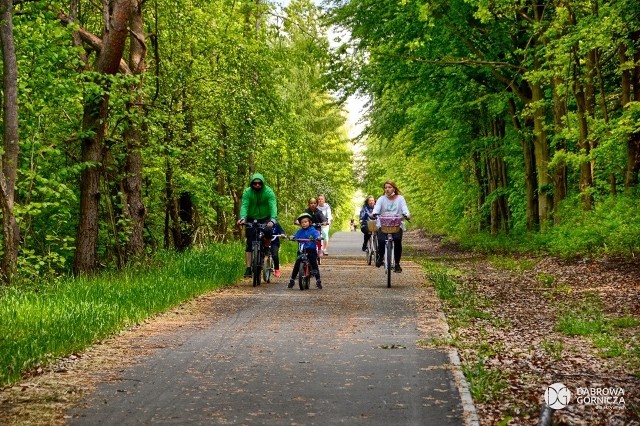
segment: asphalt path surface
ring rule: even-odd
[[[474,424],[473,411],[452,352],[426,344],[432,337],[441,338],[447,333],[438,303],[419,266],[408,262],[403,263],[404,272],[393,275],[392,287],[387,289],[383,269],[366,265],[360,248],[363,235],[359,232],[335,233],[330,242],[329,256],[324,257],[320,268],[324,289],[301,290],[286,286],[292,265],[284,266],[281,278],[253,289],[248,278],[210,298],[208,321],[150,338],[141,343],[157,348],[132,367],[123,368],[117,377],[104,382],[66,413],[67,424],[74,425],[194,424],[301,425],[357,424],[378,425],[451,425]]]

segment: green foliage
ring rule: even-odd
[[[542,339],[541,346],[545,353],[555,361],[559,361],[562,359],[562,355],[564,348],[562,341],[556,341],[549,339]]]
[[[556,329],[568,335],[578,335],[585,336],[603,333],[606,328],[606,323],[604,315],[602,311],[602,303],[598,296],[592,294],[586,296],[584,299],[573,305],[562,308],[557,321]]]
[[[637,1],[600,4],[596,14],[591,4],[549,5],[542,14],[536,12],[533,5],[515,2],[457,1],[377,2],[356,0],[335,3],[331,21],[347,28],[353,36],[335,51],[340,61],[333,67],[336,86],[350,93],[363,93],[371,97],[364,180],[365,193],[379,194],[380,183],[390,177],[398,182],[407,199],[416,224],[478,250],[496,253],[524,251],[565,256],[609,254],[630,256],[637,255],[637,190],[628,188],[624,197],[613,193],[624,180],[628,143],[638,131],[638,102],[620,105],[622,71],[637,72],[637,63],[603,60],[604,56],[622,58],[615,53],[620,46],[632,47],[639,27]],[[552,212],[555,225],[536,223],[537,194],[558,195],[554,181],[542,182],[542,177],[566,171],[568,198]],[[492,204],[502,197],[507,200],[506,229],[495,235],[488,235]],[[505,161],[506,175],[498,188],[491,188],[488,163],[494,159]],[[537,136],[537,146],[533,152],[539,180],[525,168],[524,147],[532,147]],[[584,90],[595,92],[588,102],[587,118],[578,108],[578,93]],[[594,210],[585,212],[579,200],[580,193],[594,196]],[[581,189],[582,175],[588,163],[594,185]],[[527,193],[526,179],[543,186]],[[531,92],[539,86],[541,90],[535,99]]]
[[[479,359],[475,364],[463,366],[463,372],[469,384],[469,389],[474,401],[481,403],[491,401],[499,397],[507,386],[506,382],[499,371],[493,370],[485,367],[483,359]]]
[[[5,385],[13,383],[26,371],[61,356],[79,351],[123,328],[141,321],[154,314],[165,311],[200,294],[233,283],[243,275],[243,264],[237,260],[243,257],[244,245],[239,243],[214,245],[202,250],[193,250],[177,255],[172,252],[161,252],[147,268],[129,268],[116,273],[107,273],[93,278],[69,279],[63,281],[44,283],[36,289],[16,287],[4,288],[0,296],[0,384]]]
[[[537,262],[535,259],[522,258],[518,258],[502,256],[490,256],[489,261],[493,267],[500,269],[513,271],[516,272],[523,272],[532,270],[535,266]]]

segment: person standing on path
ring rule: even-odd
[[[405,217],[409,221],[410,215],[405,199],[401,194],[396,184],[390,179],[383,184],[384,195],[379,197],[374,207],[371,217],[377,218],[378,236],[378,257],[376,260],[376,267],[382,266],[382,261],[385,250],[386,234],[382,233],[379,216]],[[395,265],[394,272],[402,272],[400,265],[400,261],[402,253],[402,237],[405,226],[403,221],[399,232],[392,234],[394,242],[394,255]]]
[[[263,176],[259,173],[254,173],[251,177],[249,185],[244,191],[242,195],[240,211],[240,218],[236,224],[240,225],[257,220],[259,223],[266,224],[265,233],[266,238],[271,239],[272,233],[272,229],[276,222],[277,218],[277,205],[275,193],[269,186],[265,185]],[[251,261],[252,241],[255,233],[259,229],[251,228],[246,228],[246,243],[245,252],[246,268],[244,276],[251,277]]]
[[[318,204],[318,208],[323,214],[326,219],[326,225],[322,226],[322,255],[328,255],[328,251],[329,233],[330,227],[332,220],[332,214],[330,205],[326,201],[325,195],[320,193],[317,197]]]

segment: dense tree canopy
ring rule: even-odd
[[[600,248],[627,254],[638,252],[640,231],[636,225],[638,217],[638,172],[640,168],[640,6],[636,1],[448,1],[432,0],[389,1],[355,0],[332,2],[331,23],[347,28],[352,37],[338,50],[332,76],[334,84],[350,92],[370,95],[366,185],[371,192],[379,183],[379,174],[395,178],[410,196],[420,222],[435,232],[446,233],[468,242],[482,233],[532,237],[532,231],[545,246],[564,245],[568,254]]]
[[[364,192],[379,194],[382,181],[394,178],[405,192],[419,225],[464,241],[504,244],[503,235],[572,253],[603,248],[625,254],[638,252],[638,176],[640,159],[640,7],[637,1],[550,1],[332,0],[321,9],[309,0],[294,0],[282,8],[266,0],[221,1],[189,0],[113,0],[105,1],[36,1],[3,3],[4,143],[2,187],[3,241],[3,278],[13,280],[16,270],[24,278],[90,273],[105,267],[120,267],[160,247],[180,250],[236,236],[240,195],[253,171],[260,171],[277,193],[281,221],[287,226],[311,196],[324,192],[340,221],[352,216],[351,196],[357,179]],[[370,98],[364,163],[355,174],[340,100],[355,93]],[[344,28],[350,38],[333,48],[327,34]]]
[[[17,171],[15,208],[21,239],[17,261],[22,277],[55,276],[72,271],[82,275],[105,267],[120,267],[159,247],[182,249],[231,237],[239,231],[235,226],[240,196],[254,170],[262,173],[276,191],[283,224],[288,227],[295,215],[305,208],[308,197],[325,192],[339,219],[350,215],[353,172],[343,110],[322,84],[330,59],[326,30],[320,19],[320,10],[309,0],[294,0],[283,10],[266,1],[134,0],[103,1],[101,10],[94,1],[19,1],[7,15],[13,18],[18,76],[20,151]]]

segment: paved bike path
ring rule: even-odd
[[[419,266],[403,263],[404,272],[393,276],[392,288],[387,288],[382,270],[366,264],[360,250],[362,233],[335,233],[330,243],[329,255],[323,259],[321,269],[324,289],[299,290],[285,288],[292,267],[283,268],[283,277],[274,283],[253,288],[249,279],[212,296],[206,319],[198,324],[139,343],[159,348],[135,365],[122,371],[117,379],[102,384],[67,413],[67,423],[73,425],[189,424],[306,425],[351,424],[386,425],[451,425],[472,424],[473,414],[460,391],[459,376],[447,350],[431,348],[421,343],[430,337],[441,337],[445,332],[432,289],[423,286],[424,279]]]

